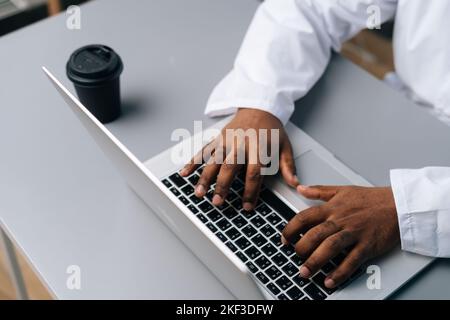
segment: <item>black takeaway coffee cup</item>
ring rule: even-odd
[[[82,103],[100,122],[105,123],[111,122],[119,117],[121,112],[120,85],[120,75],[123,69],[123,64],[121,59],[117,53],[109,47],[102,45],[89,45],[78,49],[71,55],[67,63],[66,68],[67,76],[73,83],[79,99]]]

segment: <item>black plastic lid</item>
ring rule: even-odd
[[[123,64],[119,55],[110,48],[103,45],[89,45],[77,49],[70,57],[67,63],[66,68],[67,75],[70,80],[77,84],[86,85],[95,85],[101,82],[108,81],[120,76],[123,69]]]

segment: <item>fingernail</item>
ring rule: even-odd
[[[333,279],[329,278],[327,278],[324,283],[326,287],[331,289],[335,287],[335,281]]]
[[[302,185],[298,185],[297,187],[297,191],[300,193],[301,193],[307,190],[307,186]]]
[[[246,203],[243,203],[243,208],[245,211],[249,211],[253,210],[253,204],[248,202],[244,202]]]
[[[180,172],[181,177],[182,176],[186,176],[188,174],[188,170],[183,168]]]
[[[282,234],[281,237],[281,241],[283,245],[288,245],[289,243]]]
[[[223,202],[223,200],[221,196],[217,194],[216,193],[213,197],[212,201],[213,205],[218,206],[220,206]]]
[[[311,275],[311,273],[309,269],[305,266],[301,266],[300,270],[299,270],[301,277],[305,278],[309,278]]]
[[[199,197],[203,197],[205,195],[206,191],[203,185],[198,185],[195,190],[196,195]]]

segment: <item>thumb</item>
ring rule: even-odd
[[[293,158],[293,154],[292,147],[287,137],[283,144],[281,149],[280,160],[280,170],[283,177],[286,183],[290,186],[294,188],[299,185],[298,177],[297,179],[296,172],[295,163]]]
[[[335,186],[306,186],[301,185],[297,186],[297,191],[303,196],[308,199],[315,200],[320,200],[328,202],[329,201],[336,195],[340,188],[341,187]]]

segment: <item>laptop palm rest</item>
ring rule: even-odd
[[[302,154],[295,159],[295,162],[297,175],[301,184],[309,186],[318,185],[352,185],[352,182],[336,170],[312,150],[310,150]],[[304,201],[307,205],[312,206],[320,204],[320,201],[316,201],[304,199]]]

